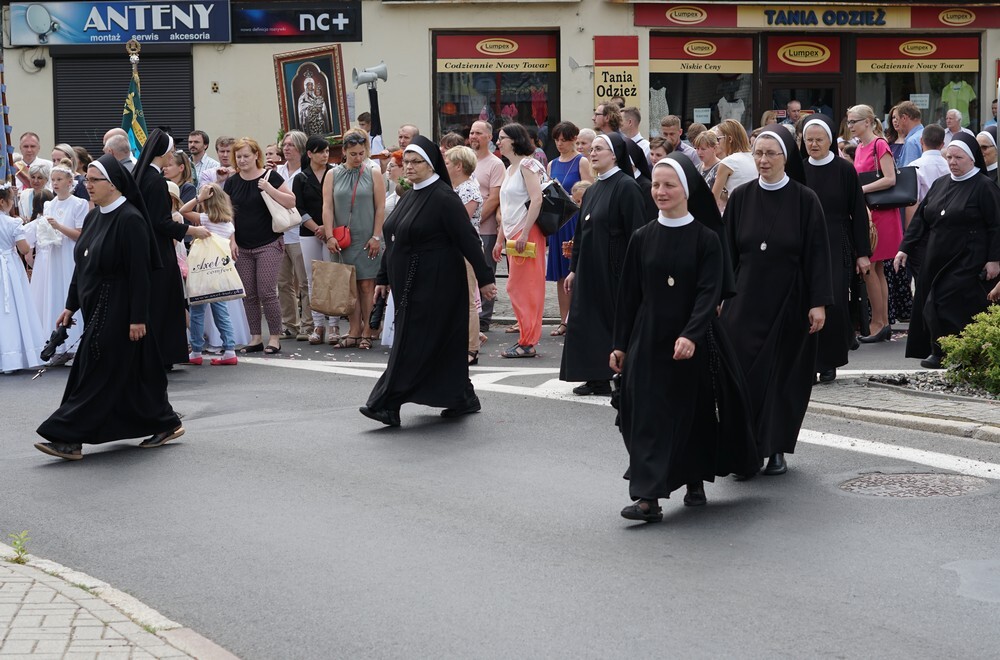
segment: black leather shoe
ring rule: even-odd
[[[835,368],[829,370],[819,371],[819,383],[830,383],[835,381],[837,373]]]
[[[78,444],[48,443],[35,443],[33,447],[46,454],[67,460],[80,460],[83,458],[82,453],[82,445]]]
[[[448,408],[441,411],[441,416],[445,418],[455,418],[463,415],[475,413],[481,411],[481,404],[477,396],[469,406],[461,408]]]
[[[662,512],[662,508],[654,502],[643,500],[622,509],[621,516],[627,519],[648,522],[661,522],[663,517]],[[646,504],[645,509],[641,504]]]
[[[581,396],[588,395],[598,395],[611,396],[611,386],[609,381],[597,380],[599,381],[589,381],[573,389],[573,393]]]
[[[876,334],[858,338],[858,342],[868,344],[889,341],[891,338],[892,330],[890,325],[885,326]]]
[[[702,506],[707,503],[707,498],[704,489],[703,482],[696,485],[687,485],[687,492],[684,497],[683,500],[684,505],[689,507]]]
[[[767,464],[762,473],[769,476],[780,475],[787,472],[787,465],[785,461],[783,453],[774,453],[769,459]]]
[[[849,350],[856,350],[860,347],[860,343],[857,336],[853,334],[850,346],[849,345]]]
[[[920,362],[921,367],[928,369],[943,369],[941,356],[936,355],[932,354],[925,359]]]
[[[400,426],[400,422],[399,411],[385,409],[379,410],[372,409],[367,406],[361,406],[358,412],[369,418],[391,427],[396,427]]]
[[[174,429],[176,430],[158,433],[143,441],[138,445],[143,448],[153,448],[161,446],[171,440],[184,435],[185,429],[181,426]]]

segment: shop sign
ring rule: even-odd
[[[626,106],[638,105],[639,87],[639,51],[638,36],[594,36],[594,105],[596,106],[617,96],[622,97],[625,101]]]
[[[297,2],[289,3],[257,2],[241,3],[232,8],[232,42],[355,42],[362,41],[361,19],[362,21],[361,0],[348,0],[343,2],[324,3],[314,2]]]
[[[650,35],[649,66],[651,73],[689,73],[734,74],[753,73],[754,59],[753,40],[749,38],[731,37],[666,37]]]
[[[801,73],[835,73],[840,71],[840,43],[837,37],[797,38],[776,38],[772,37],[767,39],[768,57],[768,72]]]
[[[634,22],[636,26],[675,28],[728,28],[777,30],[838,29],[857,31],[928,28],[943,29],[992,28],[1000,26],[1000,6],[948,7],[863,4],[828,4],[796,3],[763,5],[730,3],[708,4],[667,2],[663,3],[639,3],[635,5]]]
[[[862,73],[881,72],[885,73],[908,72],[975,72],[979,70],[979,39],[975,37],[908,38],[902,37],[888,37],[884,38],[862,38],[857,40],[857,72]]]
[[[437,35],[436,40],[436,71],[440,73],[486,72],[557,72],[558,38],[554,34],[500,34],[492,35],[460,34],[456,35]]]
[[[190,1],[179,0],[171,2],[69,2],[10,3],[10,39],[13,46],[61,45],[90,45],[123,44],[132,39],[142,42],[163,43],[225,43],[230,41],[230,5],[228,0],[208,0]]]

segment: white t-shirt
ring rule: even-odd
[[[217,223],[211,222],[206,214],[202,213],[200,217],[201,226],[207,229],[213,234],[227,240],[231,237],[235,230],[233,222]]]
[[[293,178],[301,172],[301,168],[298,167],[293,170],[290,169],[287,163],[277,166],[276,171],[288,184],[289,188],[291,188]],[[284,245],[300,244],[300,236],[299,227],[296,226],[284,232]]]
[[[732,173],[726,182],[725,187],[730,196],[736,188],[758,178],[758,172],[751,153],[742,152],[738,152],[728,156],[721,161],[721,163],[731,169]]]

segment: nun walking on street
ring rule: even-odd
[[[618,285],[628,243],[634,231],[649,221],[641,189],[634,176],[625,141],[618,133],[597,135],[591,146],[590,161],[597,180],[584,195],[574,240],[570,271],[564,283],[567,293],[572,293],[568,327],[561,361],[560,380],[584,383],[573,390],[578,395],[610,395],[610,380],[613,374],[607,363],[608,350],[612,343]]]
[[[652,196],[658,208],[658,218],[636,231],[629,244],[619,286],[611,369],[622,374],[620,425],[629,454],[629,493],[634,502],[620,512],[625,519],[659,523],[663,516],[658,500],[686,485],[685,506],[698,506],[707,503],[703,482],[734,472],[745,475],[759,468],[742,373],[717,320],[717,307],[721,299],[731,296],[735,288],[717,205],[710,189],[686,155],[675,152],[655,165],[652,172]]]
[[[376,280],[375,299],[388,296],[391,289],[395,302],[395,335],[387,367],[359,412],[388,426],[400,426],[399,410],[404,402],[444,408],[441,416],[454,417],[479,411],[482,407],[470,380],[467,356],[468,334],[468,289],[465,261],[471,263],[484,300],[492,300],[497,295],[493,272],[487,265],[481,241],[460,198],[453,190],[444,159],[438,146],[424,136],[416,136],[403,152],[403,174],[413,185],[412,190],[400,200],[384,226],[386,248]]]
[[[987,293],[1000,272],[1000,189],[989,175],[979,145],[974,137],[965,133],[958,133],[943,151],[951,174],[936,180],[915,212],[894,261],[895,269],[905,265],[909,254],[926,238],[926,251],[917,279],[913,312],[906,345],[906,357],[922,358],[921,367],[940,369],[943,355],[938,340],[942,336],[959,333],[971,320],[973,316],[987,308]]]
[[[763,474],[778,475],[787,471],[784,454],[793,452],[808,404],[815,373],[818,335],[825,325],[827,306],[833,303],[829,246],[824,215],[817,195],[804,185],[804,168],[792,134],[775,124],[767,126],[755,140],[752,155],[759,172],[758,179],[736,189],[730,197],[723,219],[728,232],[738,295],[723,305],[722,318],[741,363],[749,389],[759,456],[769,457]]]
[[[849,306],[851,274],[869,275],[871,250],[868,226],[868,214],[860,182],[856,171],[849,161],[838,157],[835,137],[838,128],[831,118],[821,114],[813,114],[804,124],[801,152],[804,159],[805,185],[817,195],[823,210],[830,253],[833,304],[828,307],[825,325],[819,333],[816,366],[820,383],[828,383],[836,379],[836,369],[848,363],[848,355],[854,335]]]

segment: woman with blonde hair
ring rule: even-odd
[[[476,154],[471,148],[463,145],[457,145],[446,150],[443,154],[447,170],[455,192],[461,200],[478,235],[481,219],[481,211],[483,200],[477,180],[472,178],[477,162]],[[475,273],[471,263],[466,259],[466,272],[469,291],[469,331],[468,360],[470,365],[477,365],[481,343],[479,328],[479,310],[481,303]]]
[[[350,327],[347,335],[341,337],[335,347],[340,349],[351,348],[367,350],[372,348],[372,332],[368,322],[374,302],[375,281],[380,265],[378,258],[381,252],[385,202],[385,185],[381,170],[366,165],[369,155],[368,133],[355,127],[343,135],[344,160],[340,167],[330,171],[323,181],[323,227],[327,241],[325,246],[334,255],[339,255],[343,263],[355,266],[358,295],[358,303],[349,318]],[[335,229],[348,226],[350,245],[341,245],[335,234]]]
[[[865,279],[871,310],[870,335],[858,338],[861,343],[875,343],[890,340],[892,331],[888,318],[888,288],[883,261],[894,259],[902,239],[902,225],[900,215],[897,209],[881,210],[869,209],[877,232],[878,238],[871,260],[873,267]],[[848,126],[858,141],[854,162],[856,171],[860,174],[878,169],[884,175],[877,180],[862,186],[863,193],[868,193],[891,188],[896,183],[895,164],[889,144],[879,134],[882,128],[869,105],[855,105],[847,110]]]
[[[698,153],[700,162],[697,168],[711,190],[714,185],[717,175],[718,169],[721,163],[717,152],[720,140],[717,133],[711,130],[707,130],[699,133],[691,142]]]
[[[721,147],[725,155],[719,164],[712,190],[721,211],[725,209],[728,198],[736,188],[757,178],[757,169],[750,152],[750,142],[744,127],[738,121],[731,119],[726,119],[713,129],[718,133]]]
[[[192,181],[192,170],[189,159],[183,151],[175,150],[166,161],[162,173],[165,178],[178,186],[181,201],[185,203],[195,199],[197,196],[198,192]]]
[[[762,115],[760,125],[758,126],[762,128],[774,124],[778,123],[777,114],[777,110],[766,110]]]

